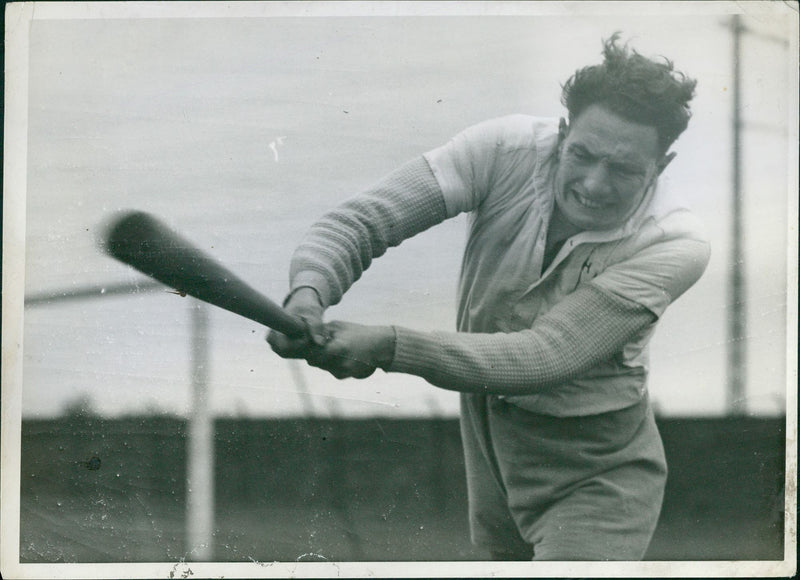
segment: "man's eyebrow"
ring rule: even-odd
[[[621,169],[632,171],[644,172],[645,170],[641,163],[635,160],[625,159],[609,159],[608,164],[616,168]]]
[[[617,157],[607,155],[599,154],[592,150],[586,143],[574,142],[569,145],[569,149],[591,157],[607,159],[608,163],[616,167],[640,171],[644,171],[646,162],[633,155],[624,155]]]

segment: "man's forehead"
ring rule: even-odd
[[[632,122],[597,105],[593,105],[585,110],[570,126],[568,140],[573,144],[580,144],[596,155],[608,156],[616,159],[646,163],[658,157],[659,151],[658,133],[655,127]]]

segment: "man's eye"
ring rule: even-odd
[[[642,174],[638,169],[629,167],[619,166],[614,168],[615,172],[620,176],[624,178],[634,178],[638,177]]]
[[[590,156],[588,152],[582,149],[572,149],[571,152],[572,156],[576,159],[581,160],[586,160],[590,159]]]

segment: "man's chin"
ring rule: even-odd
[[[605,217],[594,214],[589,214],[585,212],[576,212],[572,214],[565,216],[571,225],[583,231],[600,231],[616,229],[622,223],[615,217]]]

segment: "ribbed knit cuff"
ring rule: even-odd
[[[394,325],[396,339],[395,342],[394,359],[387,369],[388,372],[398,372],[427,377],[435,375],[440,362],[439,358],[440,342],[434,333],[417,331]]]

